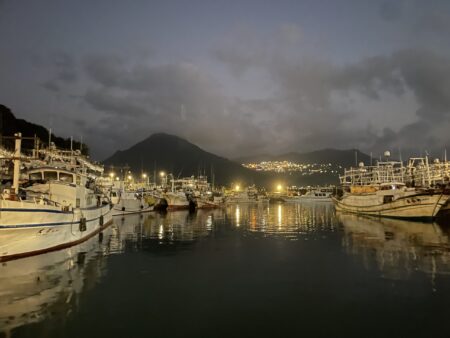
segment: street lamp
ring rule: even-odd
[[[162,170],[159,174],[159,175],[161,178],[161,185],[165,186],[167,182],[166,173],[163,171]]]
[[[148,177],[146,173],[143,173],[142,176],[143,179],[148,186]]]

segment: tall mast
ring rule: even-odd
[[[18,195],[19,189],[20,164],[21,148],[21,133],[16,133],[17,134],[14,134],[15,138],[15,142],[14,163],[13,184],[12,188],[14,189],[14,191],[15,195]]]

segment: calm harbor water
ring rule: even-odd
[[[138,215],[120,217],[102,234],[78,246],[52,253],[4,263],[0,267],[0,337],[281,337],[285,336],[326,337],[450,337],[450,248],[448,227],[436,224],[373,219],[335,213],[332,204],[326,203],[290,204],[231,205],[219,210]]]

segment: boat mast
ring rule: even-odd
[[[15,195],[17,196],[19,191],[19,186],[20,166],[21,146],[21,133],[16,133],[14,134],[15,138],[15,142],[14,163],[13,184],[12,189],[13,187],[14,191]]]

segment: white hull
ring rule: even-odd
[[[163,196],[166,200],[168,205],[167,209],[170,210],[185,209],[189,209],[189,202],[185,195],[181,193],[180,194],[174,193],[167,193]]]
[[[200,209],[218,208],[220,207],[220,204],[213,201],[206,200],[200,199],[202,198],[197,198],[197,208]]]
[[[127,199],[121,198],[117,204],[113,208],[113,212],[112,216],[115,216],[128,214],[141,213],[153,211],[154,207],[153,205],[149,205],[145,200],[136,198],[132,199]]]
[[[404,196],[387,203],[383,203],[383,197],[377,194],[355,195],[348,194],[343,196],[340,200],[333,198],[335,204],[336,210],[346,212],[369,215],[382,217],[403,218],[430,218],[434,218],[440,210],[442,206],[446,203],[450,196],[439,194],[416,194]]]
[[[77,208],[72,211],[61,211],[61,208],[36,203],[2,200],[0,211],[0,261],[12,259],[59,249],[80,243],[86,240],[102,230],[112,221],[112,212],[109,204],[83,209]],[[81,225],[83,219],[85,219],[85,230]]]

